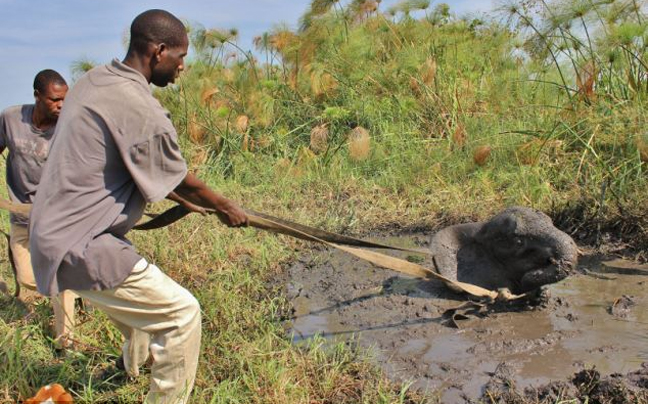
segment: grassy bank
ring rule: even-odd
[[[256,55],[239,51],[234,30],[205,29],[194,23],[190,33],[196,56],[178,86],[155,93],[172,114],[189,166],[216,189],[247,207],[332,231],[359,234],[382,228],[407,227],[433,228],[451,221],[484,218],[506,206],[518,204],[545,210],[576,237],[592,243],[610,236],[631,239],[637,249],[648,245],[645,206],[647,146],[645,107],[647,86],[645,17],[634,1],[617,1],[594,6],[592,2],[561,2],[551,9],[539,1],[507,8],[492,21],[458,18],[442,6],[429,10],[424,2],[408,1],[388,11],[371,1],[315,1],[295,32],[280,26],[258,38]],[[202,355],[193,403],[415,403],[427,400],[402,385],[391,384],[352,343],[329,347],[317,339],[309,346],[292,346],[281,325],[288,307],[277,284],[285,264],[310,248],[307,243],[250,229],[230,230],[213,218],[190,217],[166,229],[130,235],[140,252],[199,297],[204,313]],[[101,383],[93,377],[119,353],[120,335],[97,310],[79,315],[79,349],[63,358],[56,357],[46,331],[51,312],[46,303],[39,303],[29,318],[12,297],[1,296],[0,307],[0,402],[31,396],[37,387],[55,381],[72,390],[79,402],[139,402],[146,390],[147,374],[130,383]],[[11,279],[5,253],[1,276]]]

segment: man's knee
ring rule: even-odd
[[[193,325],[200,324],[201,318],[201,310],[200,305],[198,301],[190,292],[186,291],[184,298],[183,297],[182,307],[180,311],[180,316],[187,325],[191,324]]]
[[[200,322],[201,314],[201,308],[199,303],[197,299],[192,295],[191,296],[190,303],[190,307],[189,309],[196,319],[196,321]]]

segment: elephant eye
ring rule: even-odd
[[[524,244],[524,240],[523,239],[519,237],[515,237],[513,240],[514,244],[518,247],[523,245]]]

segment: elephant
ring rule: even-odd
[[[565,278],[576,269],[578,258],[578,247],[571,237],[554,226],[550,217],[538,210],[519,206],[514,206],[504,210],[487,221],[461,224],[450,226],[441,230],[432,236],[430,245],[435,270],[446,278],[477,285],[492,290],[500,290],[507,289],[514,293],[524,293],[534,291],[544,285],[557,282]]]

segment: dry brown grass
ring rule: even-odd
[[[327,124],[316,125],[311,131],[310,136],[310,143],[309,147],[312,152],[316,154],[324,153],[328,147],[328,140],[329,132]]]
[[[204,89],[201,95],[201,99],[204,105],[210,105],[215,95],[219,93],[221,91],[216,87],[209,88],[209,87]]]
[[[599,71],[593,61],[589,61],[583,65],[580,71],[577,71],[576,82],[578,90],[580,96],[587,101],[593,101],[596,95],[594,90],[595,82],[597,76]]]
[[[209,154],[207,150],[204,146],[200,148],[196,148],[193,152],[190,159],[190,163],[191,167],[197,167],[201,166],[206,163]]]
[[[492,150],[490,146],[486,145],[483,145],[478,147],[474,150],[473,157],[474,162],[479,166],[484,166],[488,160],[491,154]]]
[[[249,117],[245,115],[240,115],[236,118],[235,125],[235,129],[240,133],[246,133],[249,126]]]
[[[517,148],[515,152],[516,157],[519,162],[524,165],[536,165],[539,157],[540,144],[537,139],[533,139],[533,140],[526,142],[519,146]]]
[[[231,107],[228,101],[223,99],[213,98],[212,99],[210,103],[210,107],[215,110],[217,110],[220,108],[224,107],[230,109],[231,109]]]
[[[640,160],[645,163],[648,162],[648,146],[644,140],[640,138],[637,138],[636,143],[637,149],[639,153]]]
[[[199,121],[198,117],[194,114],[190,118],[188,126],[188,131],[189,137],[192,142],[199,144],[203,141],[206,133],[206,129]]]
[[[365,21],[367,19],[378,10],[378,5],[380,1],[367,0],[361,3],[357,9],[354,18],[355,22],[358,23]]]
[[[464,147],[467,139],[467,134],[464,126],[462,123],[458,122],[455,127],[454,131],[452,135],[452,144],[453,148],[457,148],[460,149]]]
[[[270,39],[270,43],[272,47],[276,50],[280,52],[286,51],[288,47],[294,46],[297,41],[299,40],[296,34],[288,30],[280,30],[271,35]]]
[[[293,68],[290,72],[287,83],[290,89],[294,90],[292,91],[297,91],[299,73],[297,68]]]
[[[519,163],[526,165],[537,165],[542,155],[555,159],[559,158],[564,155],[563,145],[563,141],[559,140],[547,140],[535,138],[518,146],[515,152],[516,157]]]
[[[242,142],[242,146],[241,147],[243,152],[253,152],[255,148],[256,145],[254,139],[246,132],[243,136]]]
[[[232,69],[226,68],[221,71],[221,77],[223,77],[224,78],[226,82],[231,83],[235,80],[236,76],[236,74]]]
[[[414,77],[411,77],[409,82],[412,93],[416,95],[416,96],[420,96],[422,94],[418,80]]]
[[[275,172],[280,173],[284,173],[289,169],[291,165],[291,161],[289,159],[285,158],[279,158],[276,162],[274,166],[274,168]]]
[[[425,62],[421,67],[419,71],[420,72],[421,80],[428,86],[432,85],[436,76],[437,70],[437,63],[435,59],[430,57]]]
[[[334,77],[328,73],[324,73],[312,72],[310,75],[310,80],[311,90],[313,94],[317,97],[325,95],[329,95],[333,93],[337,88],[338,84]]]
[[[358,126],[349,132],[348,137],[349,156],[352,160],[356,161],[360,161],[365,160],[369,156],[371,148],[371,140],[370,135],[368,130],[360,126]]]

